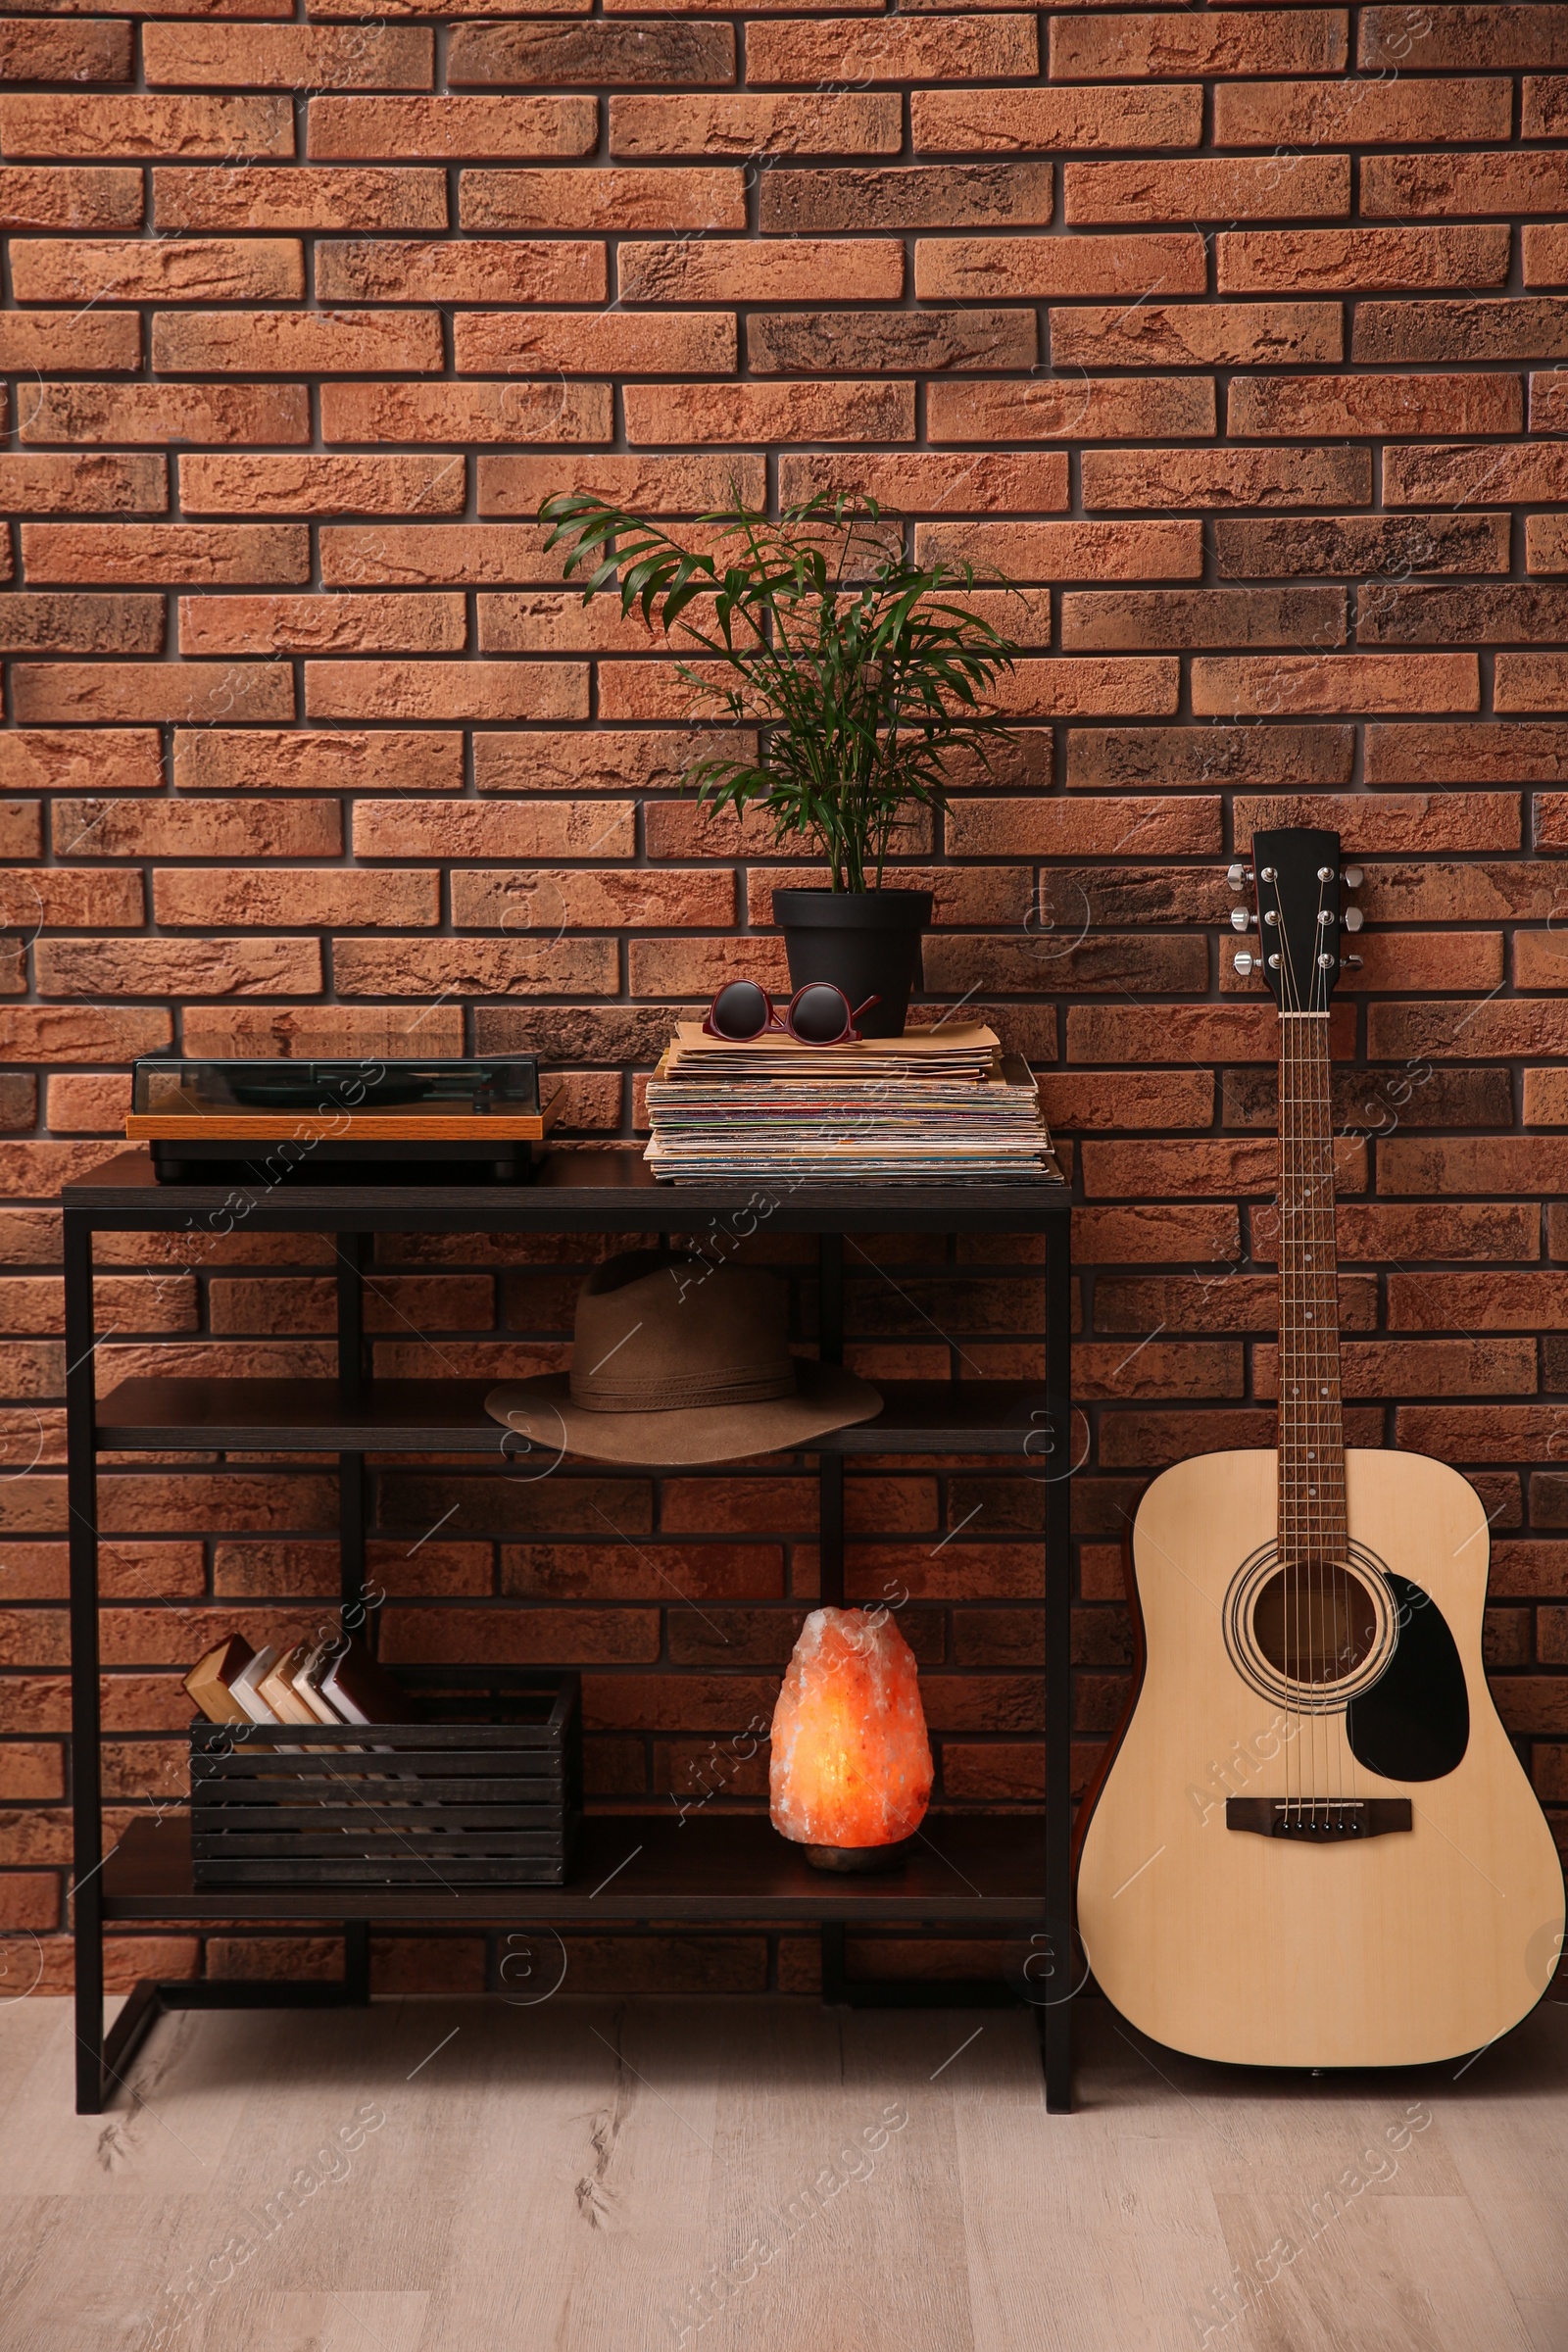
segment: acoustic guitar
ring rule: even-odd
[[[1232,921],[1259,928],[1256,950],[1236,963],[1258,970],[1279,1004],[1279,1343],[1277,1449],[1222,1451],[1187,1460],[1152,1481],[1135,1517],[1129,1581],[1141,1634],[1142,1676],[1106,1776],[1092,1796],[1080,1853],[1077,1910],[1086,1958],[1102,1990],[1135,2026],[1170,2047],[1213,2060],[1312,2068],[1417,2064],[1476,2050],[1520,2021],[1543,1994],[1562,1947],[1565,1886],[1553,1839],[1487,1689],[1480,1648],[1489,1554],[1488,1518],[1476,1492],[1454,1469],[1415,1453],[1344,1447],[1339,1348],[1328,1012],[1343,959],[1342,877],[1337,834],[1294,827],[1254,835],[1255,908]]]

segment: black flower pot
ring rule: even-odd
[[[865,1036],[890,1037],[904,1032],[911,989],[921,981],[921,938],[933,912],[931,892],[894,889],[846,894],[822,890],[777,889],[772,898],[774,917],[784,932],[792,990],[819,980],[836,983],[856,1008],[873,995],[881,1000],[856,1024]]]

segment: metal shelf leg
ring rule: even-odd
[[[74,1820],[73,1924],[74,1936],[74,1999],[77,2113],[96,2114],[104,2107],[104,2077],[101,1760],[95,1419],[95,1356],[91,1226],[80,1212],[66,1211],[63,1222],[65,1310],[71,1647],[72,1651],[72,1796]]]
[[[1054,1970],[1064,1987],[1072,1986],[1072,1695],[1071,1478],[1074,1470],[1070,1358],[1071,1260],[1065,1240],[1051,1236],[1046,1245],[1046,1352],[1047,1403],[1054,1444],[1046,1487],[1046,1925]],[[1071,2112],[1073,1996],[1071,1990],[1045,2010],[1042,2027],[1048,2110],[1059,2113]]]

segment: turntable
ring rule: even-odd
[[[126,1119],[126,1139],[149,1144],[160,1182],[526,1183],[536,1152],[554,1122],[557,1103],[540,1103],[538,1060],[533,1056],[490,1056],[473,1059],[389,1060],[344,1058],[316,1061],[142,1059],[134,1067],[132,1108]]]

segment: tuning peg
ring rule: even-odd
[[[1360,956],[1351,954],[1345,956],[1343,960],[1346,968],[1358,970],[1362,968],[1363,959]]]
[[[1320,883],[1327,883],[1335,878],[1334,869],[1326,866],[1317,869],[1316,877]]]
[[[1318,955],[1316,961],[1319,968],[1327,970],[1336,966],[1338,960],[1333,955],[1323,952]]]
[[[1255,914],[1241,906],[1230,909],[1230,922],[1233,929],[1238,932],[1243,932],[1255,925]]]
[[[1362,927],[1364,918],[1361,909],[1352,906],[1342,916],[1343,927],[1350,933],[1357,933]]]
[[[1246,978],[1250,976],[1254,967],[1254,957],[1250,952],[1242,951],[1235,956],[1233,968],[1240,977]]]
[[[1341,878],[1345,886],[1352,891],[1361,888],[1364,877],[1362,867],[1351,865],[1345,868]]]
[[[1253,879],[1251,871],[1240,861],[1229,865],[1227,877],[1230,887],[1234,890],[1240,890],[1250,886]]]

